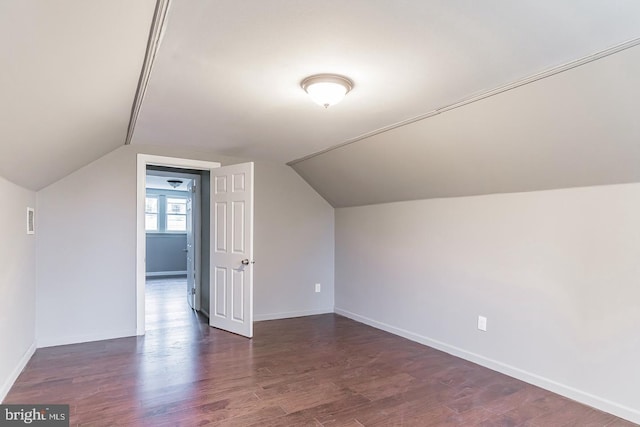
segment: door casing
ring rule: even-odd
[[[145,284],[146,280],[145,263],[146,252],[145,223],[144,207],[146,192],[146,170],[148,165],[200,170],[210,170],[215,169],[221,166],[219,162],[212,162],[193,159],[177,158],[144,154],[139,153],[137,157],[136,197],[137,201],[136,208],[136,314],[136,331],[137,335],[145,335]]]

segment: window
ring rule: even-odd
[[[154,233],[185,233],[187,224],[187,202],[188,194],[187,192],[148,189],[145,201],[145,228],[147,232]]]
[[[186,204],[187,200],[183,198],[172,198],[168,197],[166,200],[166,231],[186,231]]]
[[[145,200],[145,227],[146,231],[159,231],[159,227],[158,214],[159,213],[158,206],[158,197],[151,197],[147,196]]]

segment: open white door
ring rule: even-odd
[[[185,249],[187,257],[187,298],[189,305],[192,309],[196,309],[195,300],[196,283],[195,246],[195,238],[194,203],[196,187],[194,180],[190,180],[187,186],[188,192],[188,196],[186,204],[186,247]]]
[[[251,338],[253,334],[253,162],[211,169],[211,205],[212,209],[211,246],[210,314],[209,321],[211,326]]]

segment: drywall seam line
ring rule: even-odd
[[[636,38],[607,49],[541,72],[505,85],[468,97],[456,102],[430,111],[421,115],[386,126],[360,135],[328,148],[288,162],[287,165],[291,166],[312,158],[343,147],[376,135],[414,123],[469,104],[506,92],[511,90],[561,73],[598,60],[631,48],[640,45],[640,38]]]
[[[125,145],[130,145],[144,97],[146,93],[151,74],[160,45],[166,28],[169,8],[172,0],[157,0],[148,40],[144,59],[141,72],[135,94],[130,116],[125,143]]]

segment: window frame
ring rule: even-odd
[[[145,232],[150,233],[158,233],[160,230],[160,200],[159,195],[149,194],[147,193],[145,196]],[[148,212],[146,208],[146,203],[147,199],[156,199],[156,212]],[[155,215],[156,219],[156,229],[147,229],[147,215]]]
[[[151,189],[147,188],[145,197],[156,197],[158,200],[158,229],[154,231],[146,231],[146,220],[145,223],[145,234],[159,234],[163,235],[176,234],[187,234],[186,226],[187,214],[185,211],[185,230],[181,231],[176,230],[176,231],[167,229],[168,215],[173,215],[173,213],[169,213],[167,207],[167,199],[171,198],[176,199],[181,199],[188,200],[189,196],[188,191],[181,191],[161,189]]]
[[[165,209],[164,218],[164,233],[187,233],[187,204],[188,196],[184,197],[175,196],[171,195],[167,195],[164,199],[164,205]],[[185,230],[169,230],[169,216],[180,216],[184,217],[184,222]],[[179,204],[174,202],[169,202],[170,199],[177,200],[184,200],[184,213],[169,212],[169,203]]]

